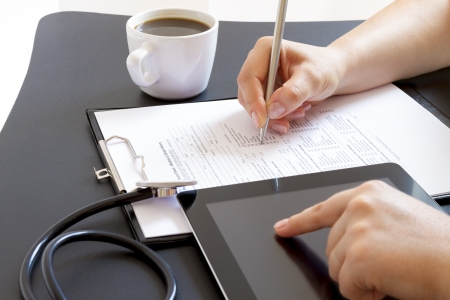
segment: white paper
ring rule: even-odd
[[[388,162],[398,163],[431,195],[450,191],[450,154],[450,130],[426,110],[396,87],[390,84],[358,94],[332,97],[307,112],[305,118],[291,122],[291,130],[284,136],[268,129],[267,140],[263,145],[259,145],[259,130],[254,128],[250,119],[237,100],[230,100],[97,112],[96,117],[105,138],[115,135],[123,136],[130,140],[136,152],[146,158],[146,172],[149,179],[157,181],[183,179],[197,179],[196,189],[288,176]],[[133,205],[136,215],[146,237],[190,232],[190,228],[176,200],[173,196],[165,201],[152,199]],[[135,182],[143,179],[140,173],[140,160],[134,160],[124,141],[110,141],[108,147],[126,189],[131,190],[135,188]]]

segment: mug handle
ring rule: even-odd
[[[130,75],[132,79],[135,84],[141,87],[147,87],[155,83],[159,80],[158,76],[149,72],[142,73],[142,61],[147,57],[153,56],[155,53],[154,48],[149,42],[144,42],[141,47],[135,50],[128,55],[126,63]]]

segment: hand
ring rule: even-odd
[[[289,121],[302,118],[308,109],[333,94],[337,87],[342,73],[340,61],[337,52],[330,48],[316,47],[283,40],[281,48],[279,66],[274,93],[266,104],[264,98],[266,77],[268,72],[272,42],[272,37],[264,37],[259,40],[251,51],[243,65],[238,78],[238,100],[251,117],[256,128],[261,128],[265,123],[268,116],[271,120],[268,127],[282,133],[286,133],[289,128]]]
[[[352,189],[341,192],[320,203],[276,224],[275,229],[279,236],[289,237],[317,230],[326,227],[332,227],[329,234],[326,252],[329,262],[329,272],[332,279],[338,282],[342,295],[351,299],[382,299],[387,295],[400,299],[441,299],[448,298],[450,294],[449,276],[450,272],[450,220],[447,215],[379,181],[371,181]]]

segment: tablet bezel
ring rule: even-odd
[[[192,227],[195,236],[215,277],[225,296],[229,299],[257,299],[252,289],[207,207],[207,204],[272,194],[296,191],[307,189],[386,178],[392,181],[398,189],[446,213],[398,164],[390,163],[383,164],[368,166],[281,178],[198,190],[193,197],[193,192],[180,193],[178,198]]]

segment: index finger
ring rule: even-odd
[[[264,83],[266,79],[270,60],[271,44],[272,39],[269,37],[265,37],[258,40],[254,48],[250,52],[242,67],[237,79],[238,87],[238,99],[250,116],[256,115],[256,116],[259,121],[259,128],[265,123],[267,117],[266,104],[264,98]]]
[[[354,189],[350,189],[337,193],[326,200],[311,207],[287,219],[282,220],[276,223],[274,227],[277,234],[283,237],[290,237],[314,231],[328,227],[332,227],[341,216],[345,210],[352,196]]]

